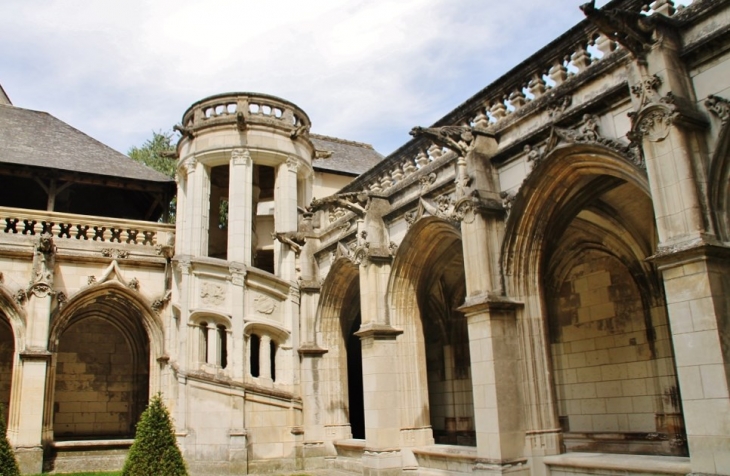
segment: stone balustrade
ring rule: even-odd
[[[269,126],[278,126],[285,129],[296,130],[302,128],[308,130],[311,125],[310,120],[306,113],[294,104],[276,97],[260,94],[241,92],[222,94],[206,98],[193,104],[185,113],[183,117],[183,126],[186,131],[197,131],[209,127],[221,125],[234,125],[242,130],[252,124],[259,124]]]
[[[55,240],[78,240],[128,244],[153,247],[158,244],[165,245],[174,234],[174,225],[151,222],[119,219],[23,209],[0,207],[0,226],[4,234],[39,235],[43,233],[51,233]]]
[[[550,102],[555,96],[554,92],[561,86],[570,87],[570,83],[616,53],[625,53],[623,47],[600,32],[597,27],[586,20],[580,23],[495,81],[436,123],[433,127],[457,125],[491,129],[497,131],[511,123],[512,118],[529,114],[530,110],[561,111],[571,105],[557,102],[546,108],[539,108],[537,103]],[[375,168],[361,176],[359,180],[344,188],[343,192],[363,191],[381,193],[397,185],[430,163],[446,155],[449,151],[438,146],[423,138],[417,137],[390,155]],[[672,17],[678,11],[670,0],[657,0],[648,4],[635,0],[626,0],[622,2],[612,2],[612,7],[639,12],[650,16],[657,13]]]

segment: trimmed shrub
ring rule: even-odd
[[[162,401],[161,394],[153,396],[148,407],[141,416],[136,428],[135,440],[131,447],[122,472],[122,476],[188,476],[187,470],[175,438],[173,426],[169,412]]]
[[[4,406],[0,404],[0,476],[20,476],[20,472],[14,452],[8,441],[6,433],[7,429],[4,415],[5,411]]]

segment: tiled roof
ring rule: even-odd
[[[372,148],[372,146],[368,144],[351,141],[315,134],[310,134],[310,138],[316,149],[323,152],[332,154],[327,158],[315,159],[312,164],[315,169],[351,175],[358,175],[368,170],[381,161],[384,157]]]
[[[161,173],[147,167],[116,151],[47,113],[0,104],[0,163],[23,165],[105,176],[156,182],[172,182],[172,179]]]

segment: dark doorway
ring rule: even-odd
[[[347,362],[349,406],[349,419],[353,438],[358,439],[365,439],[365,432],[363,386],[362,352],[360,337],[354,334],[360,329],[361,323],[361,316],[359,311],[346,337]]]

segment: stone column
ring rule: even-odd
[[[193,238],[194,233],[193,226],[194,216],[197,210],[195,204],[197,199],[198,193],[196,193],[196,176],[197,162],[192,156],[184,161],[179,172],[187,174],[184,180],[185,192],[185,198],[178,211],[181,216],[182,229],[179,229],[181,236],[175,241],[180,244],[180,254],[185,255],[194,255]]]
[[[704,129],[707,125],[705,117],[695,109],[696,100],[690,78],[679,55],[681,43],[670,27],[658,25],[655,34],[657,40],[644,61],[633,64],[629,77],[635,97],[634,102],[637,112],[632,115],[632,133],[643,149],[656,221],[659,242],[654,261],[662,272],[677,369],[692,469],[693,473],[730,474],[730,436],[725,415],[730,414],[730,346],[728,342],[730,298],[730,250],[715,239],[706,193],[707,187]]]
[[[279,165],[277,172],[275,194],[275,232],[282,232],[297,231],[298,226],[297,203],[297,172],[300,165],[299,160],[293,157],[289,157],[284,164]],[[283,279],[292,281],[296,279],[296,272],[295,253],[288,245],[275,241],[275,256],[276,274]]]
[[[461,224],[462,232],[467,293],[466,303],[459,309],[467,317],[471,363],[471,369],[478,459],[489,461],[491,472],[500,473],[524,458],[525,435],[523,417],[523,404],[520,392],[519,341],[515,310],[517,305],[499,294],[499,288],[491,280],[496,263],[494,240],[499,235],[495,229],[496,216],[484,216],[472,210],[467,212]]]
[[[393,370],[398,368],[396,338],[403,332],[388,325],[370,322],[364,324],[356,334],[361,338],[362,348],[364,402],[366,445],[362,462],[364,476],[379,476],[400,475],[402,470],[400,414],[398,384],[398,376],[393,374]]]
[[[189,204],[188,208],[191,215],[191,219],[187,223],[190,228],[190,254],[194,256],[207,256],[208,250],[208,237],[210,206],[210,178],[205,166],[200,162],[194,161],[194,174],[189,179],[188,187],[192,187],[194,191],[191,198],[191,194],[187,195]]]
[[[267,380],[272,380],[271,369],[271,356],[270,352],[271,346],[271,340],[270,336],[266,335],[260,335],[259,361],[260,371],[259,378]]]
[[[246,354],[245,349],[244,329],[245,297],[246,288],[245,283],[245,269],[238,263],[229,263],[229,270],[231,277],[230,287],[232,304],[231,309],[231,328],[228,333],[229,337],[228,356],[229,354],[228,363],[229,374],[233,379],[244,380],[244,370],[246,366],[243,358]]]
[[[229,186],[228,249],[227,255],[229,261],[240,262],[248,266],[252,265],[252,223],[255,218],[255,211],[253,207],[253,195],[252,191],[253,181],[253,166],[249,151],[245,149],[234,149],[231,154]]]
[[[219,353],[219,346],[218,341],[217,328],[214,323],[207,323],[207,355],[205,360],[209,366],[215,367],[220,364]]]
[[[52,391],[47,391],[46,386],[48,365],[52,355],[48,352],[43,350],[21,352],[19,362],[21,367],[19,379],[14,379],[14,384],[18,384],[19,389],[12,388],[13,398],[11,402],[12,411],[8,429],[8,436],[11,444],[15,449],[16,455],[22,474],[36,474],[42,472],[43,460],[43,445],[42,438],[43,430],[44,398],[52,397]],[[52,408],[50,412],[52,419]]]

